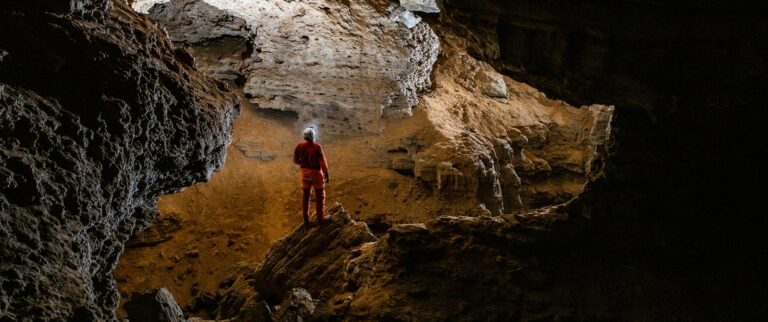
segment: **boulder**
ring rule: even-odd
[[[169,240],[173,238],[175,232],[179,231],[182,227],[183,223],[178,213],[167,213],[159,216],[153,223],[153,224],[144,230],[137,232],[130,238],[126,244],[126,247],[142,247],[155,245]]]
[[[129,321],[156,322],[186,322],[181,309],[174,299],[172,294],[165,288],[161,288],[142,292],[136,292],[132,293],[129,300],[123,306],[127,313]]]

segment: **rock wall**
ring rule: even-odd
[[[260,2],[238,1],[210,1],[200,2],[197,8],[185,7],[196,1],[176,1],[158,5],[168,9],[150,9],[149,14],[164,22],[172,34],[197,35],[184,32],[189,29],[218,29],[230,20],[215,21],[216,26],[208,28],[203,23],[207,18],[195,17],[193,25],[167,15],[179,12],[205,11],[202,7],[216,6],[244,19],[257,34],[253,38],[252,52],[245,53],[247,61],[242,67],[244,90],[250,101],[263,108],[297,112],[302,123],[322,128],[325,133],[337,135],[356,135],[382,132],[384,118],[396,119],[410,116],[412,108],[418,104],[417,93],[429,89],[431,85],[429,77],[439,49],[437,37],[427,24],[397,4],[382,0],[353,2],[329,0]],[[147,1],[136,1],[134,8],[147,8]],[[187,35],[177,38],[182,42]]]
[[[148,15],[155,19],[165,27],[174,43],[180,47],[186,47],[196,59],[196,64],[201,72],[223,81],[243,83],[245,79],[245,68],[260,59],[253,55],[253,45],[252,40],[256,32],[250,28],[246,21],[231,14],[199,0],[177,0],[170,2],[157,4],[149,10]]]
[[[578,108],[548,97],[534,88],[499,74],[491,66],[468,55],[462,41],[449,31],[438,29],[443,45],[442,61],[437,64],[433,76],[437,85],[434,90],[422,98],[430,124],[437,131],[431,139],[404,140],[398,145],[390,147],[390,151],[404,150],[408,152],[404,158],[393,153],[392,168],[411,169],[419,182],[439,196],[446,199],[461,198],[475,199],[494,215],[517,212],[533,208],[565,202],[580,193],[597,147],[603,145],[609,133],[613,107],[595,104]]]
[[[112,274],[128,238],[133,232],[147,227],[157,213],[155,202],[160,195],[181,190],[195,182],[207,180],[213,171],[221,167],[231,138],[233,119],[239,114],[238,99],[228,92],[226,85],[207,78],[195,70],[192,57],[184,50],[175,49],[157,23],[134,12],[121,2],[97,1],[3,3],[0,7],[0,25],[4,31],[0,37],[0,236],[0,318],[14,320],[60,320],[89,321],[113,319],[119,298]]]

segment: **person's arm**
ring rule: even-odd
[[[324,152],[324,151],[320,145],[318,144],[319,155],[320,157],[319,163],[322,170],[325,175],[325,181],[328,182],[330,178],[326,158]]]
[[[293,158],[293,162],[298,165],[300,165],[299,154],[299,149],[301,145],[297,145],[294,151]]]

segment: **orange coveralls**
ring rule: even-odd
[[[302,206],[303,218],[305,222],[309,220],[309,203],[311,189],[314,188],[316,201],[316,217],[318,221],[322,221],[325,217],[324,204],[325,198],[325,194],[324,190],[325,184],[324,178],[328,175],[328,169],[326,159],[322,147],[313,141],[306,141],[298,144],[294,152],[293,161],[301,167],[301,184],[303,192]]]

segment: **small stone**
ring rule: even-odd
[[[507,98],[507,89],[506,84],[501,74],[493,70],[484,70],[478,74],[477,79],[480,86],[480,91],[484,94],[491,97],[502,98]]]
[[[412,28],[420,22],[421,22],[421,17],[416,16],[411,12],[401,7],[396,7],[390,15],[390,19],[393,21],[402,23],[404,25],[408,28]]]

